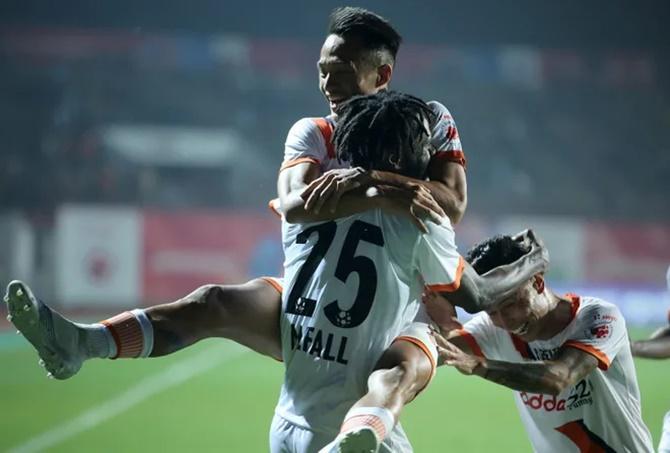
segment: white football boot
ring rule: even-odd
[[[29,287],[23,282],[15,280],[9,283],[4,299],[8,306],[8,318],[18,330],[33,346],[40,357],[39,364],[48,371],[47,377],[65,380],[77,373],[86,357],[82,346],[85,330],[62,316],[35,297]]]

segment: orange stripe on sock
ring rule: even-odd
[[[132,313],[125,312],[100,322],[110,330],[117,347],[117,354],[111,359],[122,358],[134,358],[139,357],[142,351],[144,339],[140,323]]]
[[[385,439],[387,433],[383,421],[378,417],[374,415],[366,415],[362,414],[362,415],[353,416],[345,420],[341,428],[340,432],[343,433],[351,431],[357,428],[364,427],[366,426],[372,428],[375,432],[380,440]]]

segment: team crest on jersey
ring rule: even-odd
[[[598,340],[602,340],[606,339],[610,337],[612,333],[612,328],[610,323],[604,323],[592,327],[588,330],[591,337]]]

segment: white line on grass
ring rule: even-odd
[[[222,363],[232,359],[247,351],[243,348],[232,344],[222,351],[221,347],[211,347],[196,356],[177,363],[142,381],[125,392],[87,411],[65,423],[57,426],[34,437],[25,443],[10,450],[10,453],[20,453],[39,452],[62,442],[96,426],[124,412],[152,396],[177,385]]]

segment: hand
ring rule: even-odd
[[[513,240],[522,244],[523,247],[528,251],[528,255],[532,257],[536,257],[541,264],[542,268],[541,272],[545,272],[548,267],[550,259],[548,250],[540,239],[537,237],[532,229],[526,229],[512,236]]]
[[[344,193],[362,187],[368,187],[372,181],[368,172],[359,166],[354,168],[330,170],[313,181],[305,188],[301,194],[301,198],[305,201],[304,208],[307,212],[311,210],[316,214],[324,207],[331,212],[335,211],[340,198]]]
[[[441,332],[447,334],[448,332],[462,328],[462,324],[458,321],[456,311],[453,305],[446,299],[436,292],[431,290],[426,287],[422,295],[422,300],[429,316],[434,323],[440,328]]]
[[[432,334],[436,341],[439,361],[442,364],[455,367],[460,372],[466,375],[481,374],[486,359],[465,353],[459,348],[450,342],[439,333],[433,332]]]
[[[412,222],[417,226],[422,233],[427,233],[428,230],[424,222],[426,220],[440,224],[446,216],[444,211],[437,202],[428,189],[421,185],[416,183],[407,183],[402,186],[380,186],[380,192],[387,202],[386,206],[392,213],[409,217]]]

